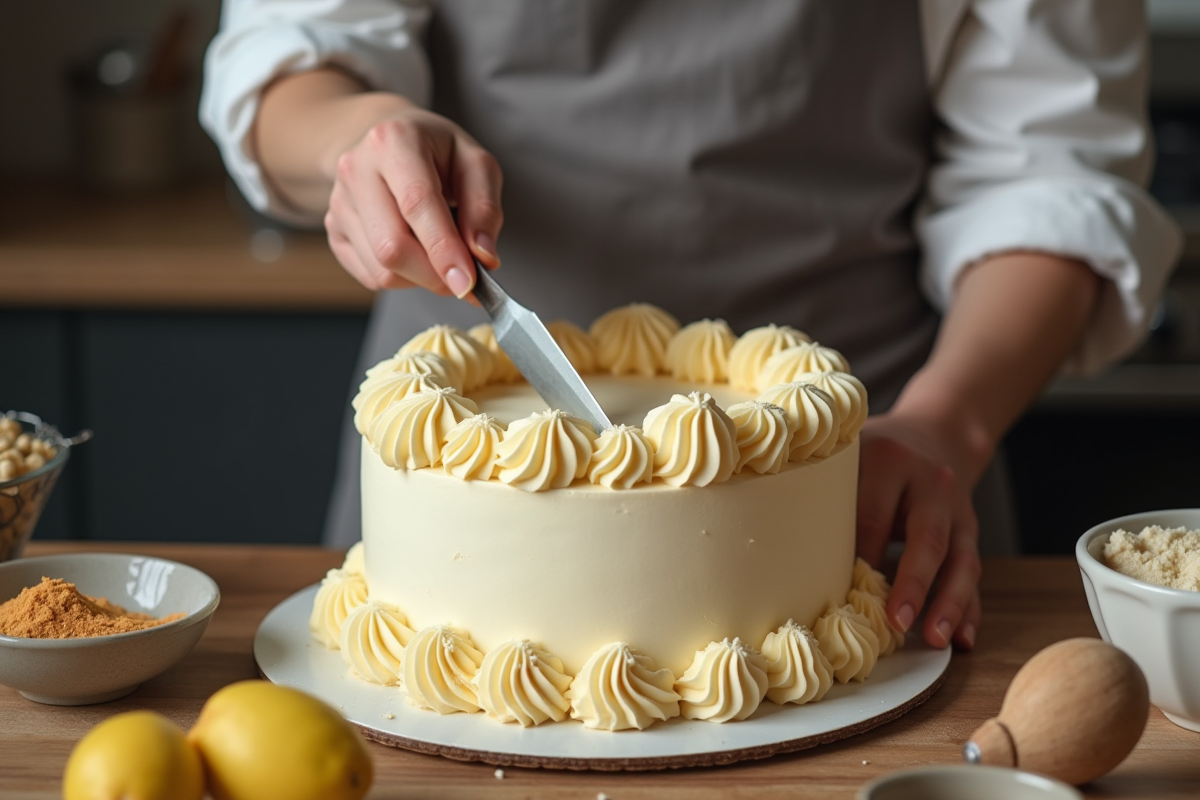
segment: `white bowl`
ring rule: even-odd
[[[199,640],[220,600],[216,582],[199,570],[170,560],[125,554],[84,553],[46,556],[0,563],[0,604],[18,595],[23,588],[37,585],[43,576],[62,579],[75,584],[82,594],[104,598],[126,609],[159,617],[184,612],[184,618],[143,630],[106,636],[59,639],[20,638],[0,635],[0,683],[12,687],[29,700],[54,705],[80,705],[106,702],[130,694],[143,682],[165,671],[185,656]]]
[[[1174,723],[1189,730],[1200,732],[1200,592],[1167,588],[1137,580],[1105,566],[1101,558],[1110,534],[1121,528],[1135,534],[1148,526],[1200,528],[1200,509],[1177,509],[1141,513],[1117,518],[1093,527],[1078,540],[1076,552],[1090,609],[1101,637],[1129,654],[1144,672],[1149,686],[1151,701]]]
[[[920,767],[898,771],[881,777],[862,787],[856,795],[857,800],[980,800],[1082,800],[1082,795],[1072,787],[1053,779],[1013,769],[991,766],[961,764]]]

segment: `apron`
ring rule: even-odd
[[[456,121],[497,158],[504,172],[505,225],[498,243],[503,265],[496,275],[508,292],[547,321],[564,317],[585,328],[604,311],[638,300],[662,306],[685,324],[701,318],[724,318],[737,333],[772,322],[792,325],[842,352],[869,390],[872,414],[886,410],[931,350],[939,318],[918,290],[918,253],[910,219],[929,162],[933,125],[916,0],[756,0],[505,0],[446,0],[436,4],[427,42],[434,76],[434,110]],[[358,372],[394,353],[412,335],[438,322],[467,328],[485,319],[472,305],[417,290],[379,293],[368,329]],[[360,538],[358,437],[348,419],[325,543],[344,547]]]

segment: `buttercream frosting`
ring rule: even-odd
[[[385,685],[399,684],[405,646],[415,633],[407,625],[407,620],[396,606],[376,600],[368,599],[365,603],[351,610],[342,624],[340,644],[343,658],[358,676],[369,682]]]
[[[757,399],[782,407],[787,414],[793,430],[789,460],[800,462],[813,456],[822,457],[828,456],[836,446],[839,424],[836,402],[826,393],[809,383],[789,383],[768,388]]]
[[[408,372],[388,372],[369,378],[361,384],[360,389],[352,402],[352,407],[355,411],[354,424],[360,434],[366,434],[377,419],[389,406],[416,392],[441,388],[443,384],[433,375]]]
[[[675,677],[668,669],[656,669],[652,659],[623,642],[614,642],[602,647],[588,659],[569,687],[567,696],[571,703],[571,717],[582,721],[585,727],[608,730],[645,729],[655,722],[669,719],[680,715],[680,698],[674,689]]]
[[[535,726],[548,720],[563,721],[569,716],[570,703],[566,696],[572,679],[564,673],[561,661],[525,639],[516,639],[502,643],[487,653],[475,677],[479,705],[490,716],[501,722],[514,722],[523,727]]]
[[[823,346],[816,342],[805,342],[779,351],[769,358],[764,365],[757,379],[758,386],[765,387],[796,381],[801,374],[813,372],[835,371],[850,372],[849,364],[841,353],[831,348]]]
[[[847,604],[867,620],[879,643],[879,656],[887,656],[903,644],[904,634],[894,629],[887,617],[884,599],[866,591],[852,588],[847,595]]]
[[[691,665],[674,686],[680,697],[680,713],[686,718],[704,720],[717,723],[745,719],[757,709],[768,689],[767,661],[762,654],[735,638],[731,641],[727,638],[719,642],[711,642],[703,651],[698,651]]]
[[[468,329],[468,335],[484,346],[492,356],[492,370],[488,381],[498,383],[511,383],[524,379],[518,368],[500,346],[495,336],[494,327],[491,323],[482,323]]]
[[[833,682],[833,669],[828,659],[821,650],[817,638],[810,630],[791,619],[775,631],[768,633],[762,646],[762,654],[767,660],[768,689],[767,697],[776,704],[792,703],[797,704],[819,701],[827,693]]]
[[[653,479],[654,463],[654,447],[639,427],[618,425],[607,429],[593,442],[593,451],[587,475],[590,482],[614,489],[629,489],[641,482],[649,482]]]
[[[511,423],[497,447],[498,480],[529,492],[565,487],[573,481],[586,475],[592,452],[592,442],[598,437],[588,423],[558,410],[551,409]]]
[[[315,596],[312,614],[310,615],[309,626],[313,635],[327,647],[335,650],[340,647],[342,624],[352,610],[366,602],[368,598],[367,586],[363,576],[352,574],[342,569],[331,569],[326,573]]]
[[[690,324],[677,331],[669,341],[666,356],[667,370],[675,379],[705,383],[725,382],[728,378],[728,354],[736,338],[729,326],[723,319],[704,319]]]
[[[875,665],[880,651],[879,641],[872,629],[868,620],[848,605],[831,607],[814,623],[813,632],[818,640],[821,650],[829,660],[835,678],[843,684],[852,680],[863,681],[869,676]]]
[[[852,573],[852,587],[872,594],[886,602],[891,588],[885,576],[860,557],[856,557]]]
[[[810,383],[830,395],[837,404],[839,420],[838,442],[849,442],[858,434],[868,418],[868,398],[866,388],[856,377],[844,372],[827,371],[798,374],[793,382]]]
[[[576,371],[582,375],[596,372],[598,367],[596,342],[590,334],[570,321],[564,320],[557,320],[546,324],[547,329]]]
[[[444,625],[434,625],[421,630],[414,634],[406,646],[403,661],[403,687],[410,703],[418,707],[431,709],[443,715],[459,712],[471,713],[480,710],[477,693],[473,680],[484,658],[466,633]]]
[[[455,393],[453,387],[416,392],[387,408],[378,418],[368,432],[367,439],[385,464],[393,468],[418,469],[439,464],[443,441],[448,433],[463,420],[479,412],[474,402]]]
[[[381,376],[391,372],[402,372],[431,375],[437,379],[442,386],[462,386],[463,376],[458,366],[448,358],[435,352],[415,350],[405,353],[399,352],[394,356],[379,363],[366,371],[367,379]]]
[[[609,311],[595,320],[589,331],[597,343],[597,354],[599,367],[616,375],[630,373],[651,377],[666,370],[666,350],[671,337],[680,328],[679,321],[662,309],[646,303],[635,303]]]
[[[423,351],[433,352],[446,358],[457,367],[461,376],[461,384],[453,384],[462,391],[470,391],[486,384],[491,376],[494,359],[488,349],[466,333],[449,325],[434,325],[415,336],[399,349],[398,356]]]
[[[673,486],[703,486],[726,481],[733,473],[738,461],[736,425],[707,392],[693,392],[688,395],[673,395],[671,401],[648,412],[643,426],[646,436],[655,447],[654,476]]]
[[[776,474],[789,458],[794,430],[784,409],[771,403],[756,400],[732,405],[726,411],[735,424],[739,459],[734,471],[739,474],[743,468],[748,467],[758,474]]]
[[[499,445],[504,433],[503,427],[489,414],[476,414],[462,420],[446,433],[440,457],[445,472],[462,480],[490,480],[495,472]]]
[[[353,575],[365,576],[365,547],[363,542],[359,540],[347,550],[341,569]]]
[[[752,329],[742,334],[734,344],[729,353],[729,381],[734,388],[752,392],[760,391],[764,386],[759,384],[759,376],[768,360],[782,350],[810,341],[808,336],[794,327],[770,325]]]

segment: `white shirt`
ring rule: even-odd
[[[941,130],[915,226],[922,250],[921,284],[926,295],[940,310],[949,307],[957,277],[971,263],[1003,251],[1036,250],[1081,259],[1107,280],[1096,311],[1067,369],[1091,373],[1129,353],[1139,343],[1181,248],[1181,237],[1172,222],[1143,190],[1153,159],[1145,111],[1147,35],[1141,0],[921,0],[926,74]],[[428,2],[389,0],[225,0],[221,32],[208,50],[200,119],[219,146],[231,175],[255,208],[295,224],[319,225],[319,218],[297,214],[269,192],[255,157],[250,133],[262,88],[276,77],[330,63],[347,68],[378,89],[399,93],[420,104],[429,104],[432,75],[420,42],[431,11]]]

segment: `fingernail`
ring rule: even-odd
[[[495,241],[490,236],[481,232],[476,234],[475,241],[476,247],[484,254],[493,258],[497,258]]]
[[[469,294],[472,288],[473,283],[466,271],[459,267],[452,267],[447,272],[445,276],[445,282],[457,298],[462,298]]]
[[[942,620],[935,625],[936,629],[943,641],[943,645],[946,645],[950,643],[953,632],[953,626],[946,620]]]
[[[975,625],[968,623],[963,626],[961,633],[963,640],[967,643],[968,647],[973,647],[975,642],[976,632]]]
[[[911,605],[905,603],[899,610],[896,615],[896,621],[902,631],[907,632],[911,626],[915,618],[915,611]]]

